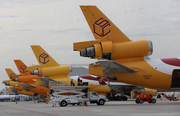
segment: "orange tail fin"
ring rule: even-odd
[[[29,74],[31,73],[27,71],[27,66],[20,60],[14,60],[15,63],[18,69],[20,74]]]
[[[12,79],[12,76],[17,75],[9,68],[7,68],[5,69],[7,73],[10,80]]]

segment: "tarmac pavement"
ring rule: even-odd
[[[16,103],[14,102],[0,102],[0,116],[121,116],[149,116],[180,116],[180,101],[169,101],[164,99],[162,100],[157,100],[157,104],[150,104],[146,102],[143,104],[136,104],[133,100],[127,101],[114,101],[106,102],[104,106],[98,106],[95,104],[88,104],[88,106],[80,106],[74,105],[76,106],[69,105],[65,107],[60,107],[58,104],[57,107],[52,107],[52,104],[38,103],[34,103],[34,101],[30,101],[26,102],[25,101]]]

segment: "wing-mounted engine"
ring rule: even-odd
[[[71,69],[71,66],[67,65],[63,65],[59,66],[45,67],[39,68],[36,70],[31,71],[31,74],[34,75],[42,76],[46,77],[60,75],[68,75],[71,71],[72,67]]]

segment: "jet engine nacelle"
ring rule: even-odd
[[[138,41],[133,41],[117,43],[112,43],[112,41],[105,41],[101,42],[98,44],[94,44],[93,46],[89,47],[84,50],[80,51],[80,56],[87,57],[89,57],[99,59],[106,59],[110,60],[117,59],[129,58],[136,57],[142,57],[147,56],[152,54],[153,50],[153,46],[151,41],[145,40],[136,40]]]
[[[13,86],[14,87],[18,85],[19,83],[18,82],[10,81],[8,82],[2,82],[7,86]]]
[[[31,82],[35,82],[35,80],[41,78],[39,76],[31,75],[29,76],[20,76],[16,78],[12,79],[13,81],[25,83]]]
[[[71,66],[67,65],[62,65],[64,66],[60,66],[46,67],[38,68],[37,70],[31,71],[31,74],[34,75],[42,76],[46,77],[60,75],[66,75],[70,73],[72,69]]]

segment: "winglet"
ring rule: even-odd
[[[33,51],[40,66],[48,66],[46,67],[51,66],[59,66],[59,64],[45,51],[41,46],[37,45],[31,45],[31,47]]]

